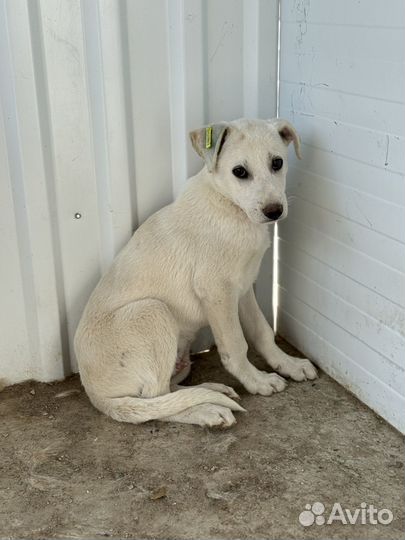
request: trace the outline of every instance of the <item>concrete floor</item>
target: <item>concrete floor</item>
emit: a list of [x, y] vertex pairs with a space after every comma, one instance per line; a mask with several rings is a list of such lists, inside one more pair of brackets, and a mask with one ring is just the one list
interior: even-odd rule
[[[216, 353], [210, 353], [195, 363], [189, 382], [216, 381], [231, 384], [242, 394], [242, 403], [248, 410], [248, 414], [238, 414], [236, 426], [227, 431], [211, 431], [193, 426], [152, 422], [138, 426], [118, 423], [98, 413], [88, 401], [77, 376], [52, 384], [28, 383], [6, 388], [0, 395], [0, 538], [131, 538], [186, 539], [333, 538], [404, 539], [404, 463], [403, 440], [398, 433], [323, 373], [316, 382], [290, 383], [286, 391], [271, 397], [250, 396], [221, 368]], [[334, 523], [304, 527], [297, 520], [306, 503], [323, 502], [327, 517], [335, 501], [353, 512], [363, 502], [392, 510], [395, 519], [388, 525]], [[57, 395], [66, 391], [73, 391], [63, 397]]]

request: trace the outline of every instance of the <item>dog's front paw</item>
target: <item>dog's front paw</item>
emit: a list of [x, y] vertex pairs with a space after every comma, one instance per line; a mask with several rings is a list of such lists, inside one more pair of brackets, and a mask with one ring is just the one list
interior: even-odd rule
[[282, 373], [288, 376], [295, 381], [299, 381], [312, 380], [318, 377], [317, 371], [311, 362], [307, 359], [293, 358], [288, 369], [288, 373]]
[[268, 396], [276, 392], [280, 392], [286, 388], [287, 383], [284, 378], [275, 373], [268, 373], [259, 371], [253, 379], [248, 381], [245, 386], [248, 391], [253, 394], [258, 394]]

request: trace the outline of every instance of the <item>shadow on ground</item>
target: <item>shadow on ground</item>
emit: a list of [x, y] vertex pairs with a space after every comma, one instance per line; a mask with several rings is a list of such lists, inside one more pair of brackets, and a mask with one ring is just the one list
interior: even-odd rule
[[[404, 539], [404, 480], [403, 439], [398, 433], [322, 372], [316, 382], [290, 383], [285, 392], [269, 397], [247, 395], [221, 367], [215, 351], [196, 359], [188, 384], [215, 381], [233, 385], [242, 395], [242, 404], [249, 411], [245, 414], [237, 413], [237, 425], [227, 431], [212, 431], [194, 426], [153, 422], [137, 426], [115, 422], [97, 412], [90, 404], [76, 375], [58, 384], [27, 383], [7, 388], [0, 394], [0, 538], [95, 538], [100, 537], [178, 539], [341, 538]], [[394, 519], [387, 525], [333, 523], [303, 527], [297, 519], [307, 503], [323, 502], [326, 517], [336, 501], [353, 512], [362, 503], [392, 510]]]

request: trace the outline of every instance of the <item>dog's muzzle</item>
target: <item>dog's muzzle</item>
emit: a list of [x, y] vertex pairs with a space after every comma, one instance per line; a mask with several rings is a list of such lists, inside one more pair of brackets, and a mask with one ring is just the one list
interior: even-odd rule
[[263, 208], [262, 211], [264, 215], [267, 219], [271, 221], [275, 221], [280, 218], [283, 213], [283, 205], [279, 203], [273, 203], [275, 204], [270, 204]]

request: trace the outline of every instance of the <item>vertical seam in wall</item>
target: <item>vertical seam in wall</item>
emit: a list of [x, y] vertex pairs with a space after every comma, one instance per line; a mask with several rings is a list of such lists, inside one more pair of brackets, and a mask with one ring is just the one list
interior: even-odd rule
[[30, 230], [27, 213], [26, 192], [25, 194], [23, 164], [19, 141], [20, 137], [19, 130], [15, 86], [10, 38], [8, 28], [7, 5], [3, 0], [0, 5], [0, 58], [1, 71], [0, 80], [0, 103], [3, 111], [5, 135], [7, 147], [8, 161], [11, 183], [16, 232], [17, 236], [19, 260], [25, 309], [25, 320], [31, 356], [31, 368], [30, 377], [36, 377], [40, 375], [37, 370], [41, 365], [41, 352], [39, 334], [39, 325], [36, 298], [35, 282], [30, 239]]
[[130, 192], [132, 216], [131, 217], [131, 223], [132, 231], [136, 229], [139, 225], [138, 212], [138, 206], [136, 186], [136, 168], [135, 164], [136, 160], [135, 151], [135, 139], [133, 121], [134, 121], [132, 101], [132, 94], [130, 52], [128, 29], [129, 24], [127, 2], [126, 0], [119, 0], [119, 23], [120, 25], [122, 62], [125, 117], [125, 121], [127, 144], [128, 168], [128, 176]]
[[[279, 304], [279, 293], [278, 289], [279, 271], [278, 261], [279, 253], [279, 239], [278, 224], [275, 223], [273, 235], [273, 257], [272, 290], [273, 326], [274, 332], [275, 334], [277, 331], [278, 316]], [[277, 29], [278, 27], [277, 44], [277, 81], [276, 104], [276, 116], [279, 117], [280, 97], [280, 78], [281, 38], [281, 0], [278, 0], [278, 22]]]
[[81, 13], [83, 24], [83, 40], [85, 56], [85, 67], [90, 134], [91, 138], [93, 163], [94, 163], [100, 234], [100, 262], [102, 275], [108, 268], [114, 257], [114, 238], [113, 231], [111, 181], [109, 170], [109, 152], [107, 136], [104, 85], [102, 52], [100, 30], [100, 17], [98, 0], [87, 0], [81, 3]]
[[67, 320], [64, 275], [62, 260], [61, 240], [56, 189], [55, 157], [51, 130], [48, 86], [46, 82], [46, 70], [43, 43], [43, 32], [39, 14], [40, 9], [38, 0], [30, 0], [27, 4], [30, 24], [31, 44], [33, 57], [35, 85], [36, 89], [41, 143], [42, 147], [48, 210], [51, 221], [51, 234], [57, 299], [60, 325], [60, 335], [62, 354], [63, 370], [65, 375], [71, 374], [70, 353]]
[[170, 143], [171, 147], [172, 189], [173, 199], [177, 196], [181, 188], [184, 184], [187, 178], [187, 166], [186, 147], [187, 143], [186, 130], [186, 114], [185, 107], [186, 103], [185, 90], [185, 54], [184, 31], [184, 4], [183, 0], [166, 0], [166, 14], [168, 26], [167, 31], [169, 78], [170, 127], [171, 137]]
[[203, 90], [203, 114], [204, 124], [208, 124], [210, 112], [209, 107], [209, 77], [208, 54], [208, 2], [205, 0], [200, 0], [201, 4], [201, 16], [202, 38], [202, 66], [203, 74], [202, 72], [204, 89]]
[[259, 0], [243, 0], [242, 8], [243, 28], [243, 114], [245, 117], [258, 118], [258, 108], [259, 60], [259, 10], [260, 12]]
[[277, 45], [277, 81], [276, 104], [276, 113], [277, 117], [279, 116], [280, 98], [280, 69], [281, 47], [281, 0], [278, 0], [278, 23], [277, 28], [278, 26]]

